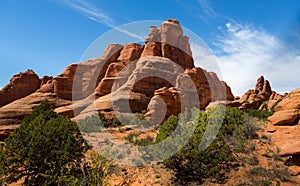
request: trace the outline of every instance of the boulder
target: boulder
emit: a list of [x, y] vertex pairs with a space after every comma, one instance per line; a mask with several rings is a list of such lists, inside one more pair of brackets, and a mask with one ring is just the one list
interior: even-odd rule
[[47, 92], [50, 93], [54, 93], [54, 86], [53, 77], [51, 76], [44, 76], [41, 80], [41, 85], [39, 90], [37, 90], [38, 92], [47, 93]]
[[270, 123], [274, 125], [296, 125], [298, 124], [299, 116], [299, 110], [295, 109], [291, 110], [285, 110], [276, 112], [270, 117], [269, 118]]
[[[181, 74], [177, 76], [176, 83], [176, 87], [165, 87], [155, 91], [154, 96], [150, 101], [147, 110], [146, 116], [152, 123], [160, 121], [161, 122], [172, 114], [176, 115], [193, 107], [199, 108], [203, 111], [208, 105], [211, 101], [227, 102], [226, 100], [232, 101], [234, 97], [226, 83], [219, 80], [215, 73], [210, 73], [198, 67], [198, 68], [187, 69]], [[162, 121], [162, 114], [165, 114]], [[164, 111], [163, 109], [167, 109]]]
[[270, 117], [269, 118], [270, 123], [274, 125], [297, 125], [298, 122], [300, 118], [300, 88], [298, 88], [286, 96], [282, 98], [282, 99], [275, 108], [275, 113]]
[[294, 142], [293, 142], [282, 149], [281, 150], [279, 153], [280, 156], [287, 156], [300, 155], [300, 141], [296, 141]]
[[292, 176], [296, 176], [300, 174], [300, 167], [296, 165], [291, 165], [293, 166], [289, 166], [288, 169], [290, 173]]
[[168, 118], [171, 114], [178, 115], [181, 111], [181, 107], [180, 92], [173, 87], [167, 88], [166, 86], [155, 91], [154, 95], [151, 99], [149, 105], [148, 103], [147, 112], [145, 116], [149, 121], [151, 123], [155, 125], [155, 124], [159, 124], [161, 123]]

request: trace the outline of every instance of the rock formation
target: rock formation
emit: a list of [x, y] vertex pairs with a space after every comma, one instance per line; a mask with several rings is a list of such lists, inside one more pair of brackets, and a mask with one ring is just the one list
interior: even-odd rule
[[[196, 106], [203, 109], [212, 101], [232, 101], [234, 98], [228, 85], [224, 82], [219, 80], [216, 74], [194, 66], [194, 63], [188, 37], [183, 35], [183, 31], [177, 20], [170, 19], [162, 23], [159, 27], [151, 26], [149, 35], [145, 41], [145, 45], [130, 43], [124, 46], [116, 44], [112, 44], [108, 46], [101, 57], [93, 59], [83, 62], [69, 65], [62, 73], [55, 77], [45, 76], [40, 80], [31, 70], [13, 77], [10, 84], [5, 87], [0, 93], [0, 103], [2, 104], [0, 110], [0, 130], [4, 136], [8, 135], [20, 122], [23, 117], [31, 112], [33, 108], [43, 100], [48, 99], [58, 113], [72, 118], [76, 116], [97, 111], [101, 111], [108, 117], [114, 117], [116, 112], [125, 113], [138, 113], [147, 112], [145, 115], [149, 120], [158, 124], [172, 114], [178, 114], [188, 106]], [[262, 88], [261, 92], [269, 91], [267, 85]], [[13, 97], [8, 102], [7, 97]]]
[[0, 92], [0, 107], [1, 107], [16, 100], [24, 97], [36, 91], [40, 86], [40, 80], [38, 76], [31, 70], [27, 70], [27, 71], [19, 73], [20, 74], [15, 75], [11, 78], [10, 83], [4, 87], [3, 88]]
[[257, 110], [258, 109], [262, 109], [260, 110], [266, 109], [270, 110], [284, 97], [274, 91], [272, 91], [270, 84], [268, 80], [265, 80], [263, 76], [260, 76], [257, 80], [256, 84], [255, 89], [248, 90], [242, 97], [230, 103], [228, 103], [228, 106], [237, 107], [243, 110], [248, 110], [253, 109]]
[[[278, 146], [280, 151], [279, 154], [281, 156], [292, 156], [289, 164], [294, 166], [290, 166], [291, 171], [295, 173], [292, 174], [300, 174], [300, 120], [299, 122], [300, 116], [300, 88], [292, 91], [281, 100], [275, 108], [275, 113], [269, 117], [269, 122], [268, 126], [266, 130], [274, 143]], [[295, 170], [299, 170], [296, 173]]]

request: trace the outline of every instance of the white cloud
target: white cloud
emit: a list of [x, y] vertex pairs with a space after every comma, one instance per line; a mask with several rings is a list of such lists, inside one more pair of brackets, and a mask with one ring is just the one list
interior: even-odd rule
[[[296, 46], [291, 44], [291, 41], [284, 42], [275, 36], [271, 34], [262, 28], [258, 28], [247, 24], [241, 24], [229, 17], [217, 13], [212, 7], [209, 0], [198, 0], [197, 2], [210, 21], [216, 23], [222, 34], [218, 36], [215, 45], [218, 48], [213, 51], [220, 67], [224, 79], [229, 85], [235, 95], [241, 95], [249, 89], [254, 87], [257, 79], [260, 75], [264, 75], [271, 83], [272, 89], [280, 93], [288, 92], [300, 86], [298, 75], [298, 69], [300, 65], [300, 49]], [[300, 34], [299, 27], [296, 27], [292, 32], [293, 39], [292, 42], [298, 43]], [[223, 25], [222, 27], [218, 25]]]
[[299, 79], [297, 78], [299, 65], [300, 65], [300, 57], [297, 55], [300, 51], [290, 48], [289, 45], [283, 42], [273, 35], [260, 28], [256, 28], [246, 24], [226, 23], [222, 36], [219, 36], [216, 45], [219, 51], [215, 51], [216, 57], [220, 65], [224, 80], [230, 85], [235, 95], [241, 95], [250, 88], [254, 88], [256, 78], [263, 74], [267, 80], [269, 80], [273, 89], [281, 93], [289, 91], [299, 86]]
[[96, 6], [92, 4], [87, 1], [83, 0], [63, 0], [64, 3], [75, 10], [79, 13], [91, 20], [105, 25], [108, 27], [115, 29], [130, 36], [139, 40], [143, 41], [145, 37], [131, 32], [125, 29], [120, 28], [116, 26], [115, 25], [114, 21], [110, 16], [99, 10]]

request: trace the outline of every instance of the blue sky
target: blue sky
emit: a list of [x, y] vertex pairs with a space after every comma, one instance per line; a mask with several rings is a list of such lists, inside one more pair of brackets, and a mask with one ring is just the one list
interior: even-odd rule
[[[116, 26], [143, 20], [165, 20], [170, 17], [179, 20], [182, 25], [199, 36], [213, 52], [213, 56], [217, 61], [224, 80], [231, 86], [235, 95], [240, 95], [250, 88], [254, 87], [256, 79], [259, 75], [263, 75], [270, 80], [273, 89], [281, 93], [289, 91], [300, 86], [300, 81], [297, 75], [300, 62], [300, 1], [296, 0], [229, 0], [161, 1], [142, 1], [134, 0], [130, 1], [116, 0], [45, 0], [41, 1], [31, 0], [2, 0], [0, 8], [0, 62], [1, 66], [0, 73], [0, 88], [8, 83], [12, 75], [31, 68], [41, 77], [45, 75], [58, 75], [69, 64], [79, 62], [87, 48], [98, 38]], [[197, 59], [197, 51], [201, 50], [201, 46], [193, 45], [193, 55]], [[98, 51], [100, 57], [102, 51]]]

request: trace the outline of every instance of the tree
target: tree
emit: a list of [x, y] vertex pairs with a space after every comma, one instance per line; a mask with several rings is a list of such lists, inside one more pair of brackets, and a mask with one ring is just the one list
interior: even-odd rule
[[78, 137], [80, 133], [76, 124], [68, 119], [56, 114], [53, 110], [49, 102], [46, 100], [34, 109], [32, 113], [23, 119], [20, 126], [6, 139], [0, 150], [0, 166], [1, 182], [12, 183], [24, 178], [24, 184], [33, 185], [59, 185], [69, 181], [71, 177], [73, 182], [80, 182], [80, 176], [75, 175], [82, 175], [81, 162], [84, 151], [84, 141], [82, 138]]

